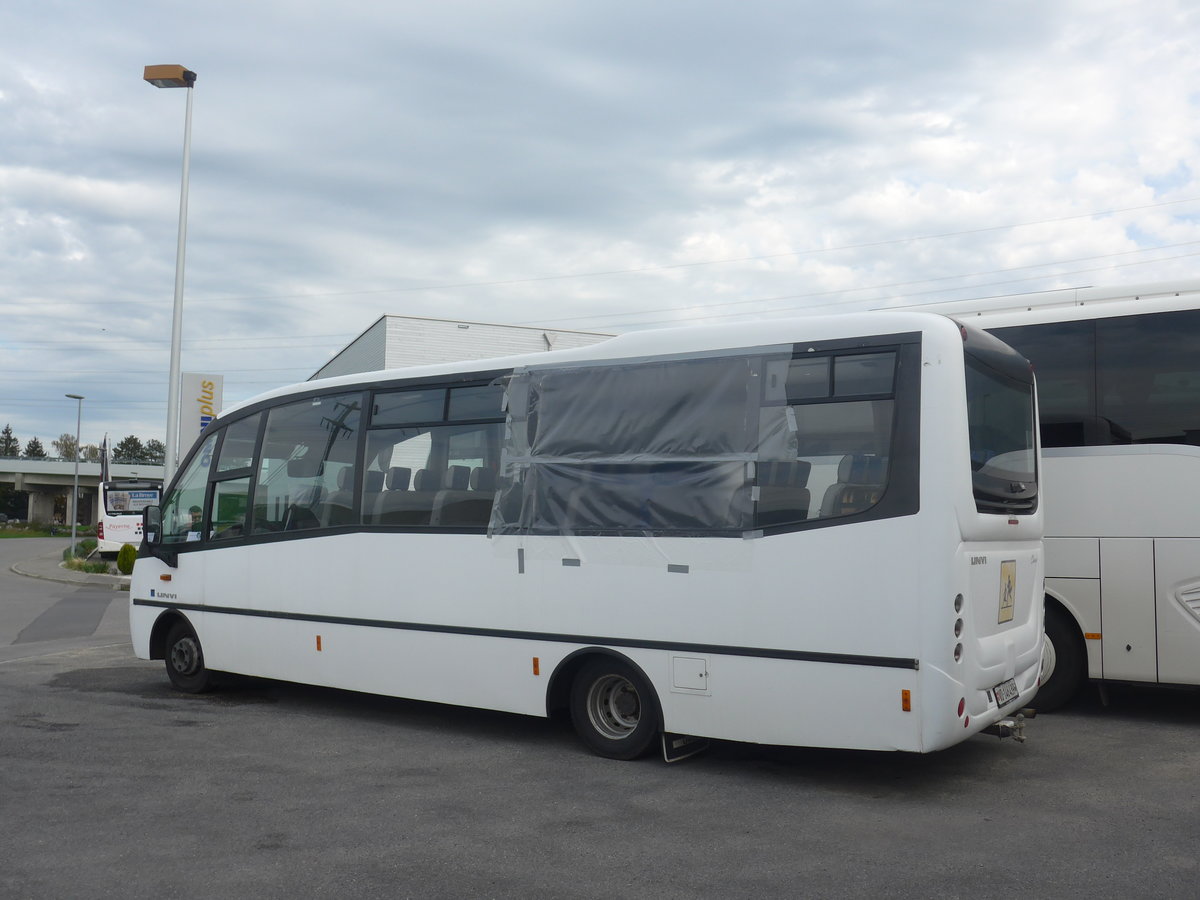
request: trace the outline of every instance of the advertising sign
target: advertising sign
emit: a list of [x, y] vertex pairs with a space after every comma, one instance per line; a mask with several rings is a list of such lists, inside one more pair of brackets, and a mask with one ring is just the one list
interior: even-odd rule
[[223, 376], [197, 373], [183, 373], [181, 377], [182, 397], [180, 419], [180, 447], [187, 448], [222, 409]]

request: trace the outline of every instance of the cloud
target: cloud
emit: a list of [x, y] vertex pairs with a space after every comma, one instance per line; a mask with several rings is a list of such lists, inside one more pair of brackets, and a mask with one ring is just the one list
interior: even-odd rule
[[1189, 4], [868, 2], [549, 2], [402, 4], [285, 0], [97, 4], [63, 0], [0, 7], [0, 322], [0, 415], [24, 439], [62, 433], [66, 391], [88, 393], [84, 428], [162, 437], [185, 92], [153, 89], [140, 81], [142, 65], [175, 61], [196, 70], [183, 368], [225, 372], [227, 403], [308, 375], [383, 313], [605, 329], [984, 294], [1067, 285], [1181, 278], [1197, 271], [1186, 245], [1199, 239], [1197, 198], [1197, 16]]

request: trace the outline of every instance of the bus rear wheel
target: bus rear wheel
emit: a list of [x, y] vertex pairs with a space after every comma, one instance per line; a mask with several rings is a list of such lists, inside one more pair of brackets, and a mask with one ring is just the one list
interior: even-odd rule
[[168, 676], [173, 686], [178, 690], [189, 693], [203, 693], [212, 687], [212, 676], [205, 666], [203, 652], [199, 639], [189, 624], [183, 621], [177, 621], [169, 630], [166, 643], [165, 662]]
[[1077, 693], [1084, 679], [1086, 670], [1085, 650], [1072, 620], [1057, 607], [1048, 604], [1045, 611], [1045, 642], [1043, 654], [1041, 685], [1033, 703], [1038, 710], [1049, 711], [1065, 706]]
[[585, 745], [598, 755], [612, 759], [630, 760], [642, 756], [648, 751], [659, 732], [660, 713], [658, 701], [653, 689], [641, 674], [632, 666], [616, 658], [599, 657], [585, 664], [573, 681], [570, 702], [570, 711], [574, 728]]

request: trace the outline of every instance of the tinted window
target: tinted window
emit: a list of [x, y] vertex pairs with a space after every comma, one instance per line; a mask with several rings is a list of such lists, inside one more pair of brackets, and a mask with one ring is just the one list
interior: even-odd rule
[[177, 544], [202, 540], [203, 534], [203, 508], [215, 445], [219, 432], [214, 432], [206, 437], [198, 452], [193, 457], [162, 505], [163, 544]]
[[250, 476], [217, 482], [213, 485], [212, 504], [209, 515], [209, 538], [214, 541], [227, 540], [242, 537], [245, 533], [245, 529], [250, 487]]
[[443, 421], [446, 393], [444, 388], [431, 389], [402, 391], [375, 394], [372, 421], [372, 425], [399, 425]]
[[496, 418], [504, 414], [501, 408], [503, 397], [503, 388], [499, 385], [487, 385], [483, 386], [450, 389], [447, 419], [459, 421], [463, 420]]
[[1035, 509], [1037, 493], [1034, 430], [1034, 399], [1032, 383], [1012, 379], [968, 356], [966, 360], [966, 391], [971, 463], [977, 508], [982, 512], [1023, 512]]
[[225, 436], [221, 446], [217, 469], [217, 474], [248, 468], [252, 466], [261, 416], [256, 415], [233, 423], [225, 429]]
[[893, 389], [895, 362], [895, 353], [876, 353], [864, 355], [840, 356], [834, 358], [834, 396], [841, 397], [882, 394], [890, 394]]
[[1200, 444], [1200, 356], [1195, 349], [1200, 331], [1200, 311], [1193, 310], [1062, 323], [996, 329], [992, 332], [1032, 361], [1037, 375], [1043, 446], [1049, 447], [1155, 442]]
[[1175, 443], [1200, 444], [1200, 312], [1195, 310], [1096, 320], [1096, 347], [1098, 366], [1099, 415], [1120, 427], [1122, 433], [1135, 443]]
[[254, 498], [253, 531], [300, 530], [348, 524], [352, 521], [353, 493], [355, 484], [361, 396], [356, 393], [310, 399], [271, 409], [268, 415]]
[[373, 430], [368, 434], [367, 461], [362, 508], [366, 524], [417, 527], [485, 528], [490, 517], [504, 425], [498, 422], [483, 424], [431, 426]]

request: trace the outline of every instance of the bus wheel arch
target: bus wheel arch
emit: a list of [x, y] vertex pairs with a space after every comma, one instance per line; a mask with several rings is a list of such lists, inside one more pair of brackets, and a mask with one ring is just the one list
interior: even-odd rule
[[640, 757], [650, 750], [663, 727], [661, 704], [651, 681], [637, 664], [622, 654], [603, 648], [587, 648], [574, 652], [562, 660], [553, 673], [547, 695], [547, 710], [550, 714], [567, 709], [577, 735], [590, 750], [607, 758], [627, 760]]
[[204, 693], [213, 687], [212, 673], [205, 666], [202, 646], [194, 628], [185, 616], [176, 611], [159, 617], [153, 628], [150, 641], [150, 655], [152, 659], [163, 659], [172, 687], [188, 693]]
[[166, 610], [156, 619], [152, 627], [148, 644], [150, 660], [159, 660], [165, 658], [167, 643], [167, 637], [172, 627], [179, 621], [189, 622], [185, 616], [177, 610]]
[[1083, 636], [1073, 615], [1053, 596], [1045, 595], [1045, 626], [1046, 642], [1043, 654], [1043, 667], [1042, 682], [1034, 704], [1039, 710], [1048, 711], [1059, 708], [1069, 703], [1078, 692], [1087, 676], [1087, 654]]

